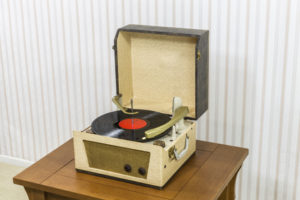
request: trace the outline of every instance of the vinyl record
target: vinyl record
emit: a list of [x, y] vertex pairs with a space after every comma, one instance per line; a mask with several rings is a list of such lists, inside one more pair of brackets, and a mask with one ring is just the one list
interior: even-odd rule
[[105, 114], [95, 119], [92, 123], [91, 127], [93, 133], [105, 136], [123, 139], [135, 141], [144, 142], [155, 139], [159, 138], [168, 133], [168, 130], [158, 136], [154, 138], [149, 139], [145, 139], [145, 131], [150, 129], [155, 128], [168, 122], [170, 119], [169, 115], [156, 112], [152, 111], [137, 109], [133, 111], [139, 113], [132, 115], [125, 114], [121, 111], [116, 111]]

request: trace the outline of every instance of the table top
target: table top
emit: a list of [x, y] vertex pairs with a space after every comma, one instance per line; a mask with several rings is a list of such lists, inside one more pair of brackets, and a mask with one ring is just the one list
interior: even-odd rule
[[75, 170], [74, 159], [73, 140], [71, 139], [13, 178], [15, 183], [27, 187], [77, 199], [95, 200], [98, 199], [117, 199], [146, 200], [187, 199], [191, 200], [196, 199], [201, 199], [210, 200], [217, 199], [230, 181], [237, 172], [248, 154], [247, 149], [225, 145], [201, 141], [197, 141], [197, 148], [196, 152], [178, 172], [173, 177], [162, 190], [147, 187], [124, 182], [96, 176], [78, 172]]

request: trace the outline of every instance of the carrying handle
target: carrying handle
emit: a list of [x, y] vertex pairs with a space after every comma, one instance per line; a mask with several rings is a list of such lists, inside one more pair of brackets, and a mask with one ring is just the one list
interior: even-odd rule
[[139, 113], [137, 112], [129, 112], [128, 113], [127, 108], [123, 107], [120, 102], [120, 98], [122, 97], [122, 94], [120, 94], [118, 95], [113, 97], [112, 100], [115, 105], [125, 114], [132, 115]]
[[171, 120], [164, 124], [160, 126], [146, 131], [145, 134], [146, 138], [151, 139], [149, 138], [153, 138], [159, 135], [164, 132], [170, 128], [180, 120], [187, 115], [189, 111], [188, 108], [189, 107], [183, 106], [180, 107], [175, 110], [175, 111], [174, 115]]
[[174, 153], [176, 160], [180, 160], [183, 156], [184, 158], [184, 156], [187, 152], [189, 147], [189, 138], [190, 137], [186, 136], [185, 143], [185, 147], [178, 155], [178, 153], [174, 147]]

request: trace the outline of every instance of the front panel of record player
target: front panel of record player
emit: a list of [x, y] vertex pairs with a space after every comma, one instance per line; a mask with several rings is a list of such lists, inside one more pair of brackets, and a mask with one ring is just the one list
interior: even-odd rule
[[91, 141], [83, 140], [85, 148], [87, 155], [89, 166], [93, 168], [104, 170], [136, 177], [143, 178], [147, 178], [148, 167], [149, 167], [150, 154], [149, 152], [133, 149], [126, 148], [117, 146], [104, 144]]

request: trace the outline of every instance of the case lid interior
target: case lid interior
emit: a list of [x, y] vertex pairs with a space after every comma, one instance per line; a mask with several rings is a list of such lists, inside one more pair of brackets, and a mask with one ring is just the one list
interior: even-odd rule
[[122, 105], [125, 107], [130, 107], [130, 100], [133, 98], [134, 108], [141, 109], [151, 110], [169, 114], [172, 114], [172, 100], [175, 95], [181, 98], [184, 106], [188, 106], [189, 110], [188, 118], [196, 118], [196, 49], [198, 38], [194, 37], [175, 34], [163, 34], [144, 32], [133, 32], [120, 29], [115, 40], [116, 66], [116, 70], [118, 93], [122, 95]]

